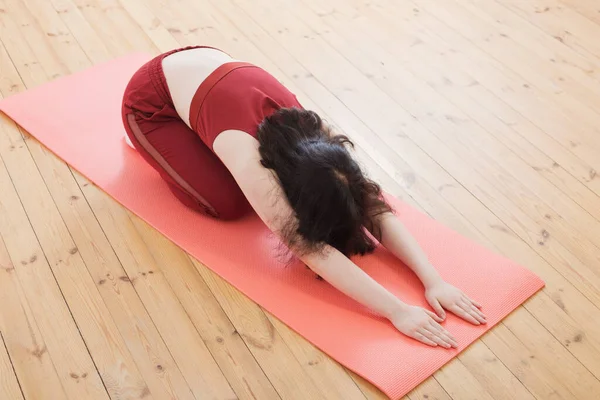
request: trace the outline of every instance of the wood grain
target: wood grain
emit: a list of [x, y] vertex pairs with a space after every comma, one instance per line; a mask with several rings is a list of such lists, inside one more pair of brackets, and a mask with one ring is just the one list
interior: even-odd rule
[[4, 399], [21, 400], [24, 398], [11, 361], [1, 333], [0, 334], [0, 398]]
[[[0, 92], [4, 97], [136, 50], [155, 53], [190, 44], [211, 44], [265, 68], [296, 93], [303, 104], [316, 111], [356, 143], [358, 157], [385, 189], [460, 233], [528, 267], [546, 281], [546, 288], [404, 398], [409, 399], [594, 399], [600, 388], [600, 326], [596, 323], [600, 304], [600, 104], [600, 8], [592, 0], [450, 0], [445, 2], [372, 0], [284, 0], [247, 2], [238, 0], [0, 0]], [[384, 395], [358, 376], [349, 372], [146, 224], [126, 210], [2, 116], [0, 132], [0, 330], [4, 344], [0, 349], [1, 397], [21, 399], [119, 399], [126, 398], [185, 399], [385, 399]]]

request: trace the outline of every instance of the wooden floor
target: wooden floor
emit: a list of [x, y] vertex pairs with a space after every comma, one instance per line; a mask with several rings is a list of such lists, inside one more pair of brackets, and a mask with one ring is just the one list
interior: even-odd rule
[[[463, 234], [528, 267], [548, 283], [545, 289], [405, 398], [410, 399], [549, 399], [596, 399], [600, 398], [600, 119], [600, 4], [595, 0], [131, 0], [0, 0], [0, 93], [4, 97], [132, 51], [160, 52], [184, 45], [207, 44], [223, 48], [235, 56], [263, 66], [291, 87], [304, 104], [318, 111], [357, 142], [362, 160], [386, 189]], [[337, 364], [108, 197], [2, 116], [0, 135], [0, 399], [301, 399], [384, 399], [377, 390]]]

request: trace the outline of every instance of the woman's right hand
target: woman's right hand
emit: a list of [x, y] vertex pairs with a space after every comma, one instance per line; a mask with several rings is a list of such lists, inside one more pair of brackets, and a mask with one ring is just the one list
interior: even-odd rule
[[440, 317], [433, 313], [420, 307], [407, 305], [394, 313], [390, 319], [394, 326], [402, 333], [423, 343], [434, 347], [439, 346], [446, 348], [457, 347], [457, 343], [450, 333], [438, 323], [443, 321]]

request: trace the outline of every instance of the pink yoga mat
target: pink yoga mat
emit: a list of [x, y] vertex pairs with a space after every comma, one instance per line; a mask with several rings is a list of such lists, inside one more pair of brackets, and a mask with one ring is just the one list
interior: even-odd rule
[[[286, 266], [277, 259], [277, 243], [257, 217], [251, 216], [239, 221], [227, 223], [213, 220], [194, 213], [178, 203], [156, 172], [149, 167], [138, 154], [125, 144], [120, 112], [121, 96], [130, 77], [151, 56], [144, 54], [135, 54], [109, 62], [16, 95], [0, 102], [0, 109], [56, 154], [117, 200], [330, 356], [374, 384], [392, 399], [399, 399], [436, 371], [542, 287], [544, 283], [531, 272], [467, 239], [396, 199], [391, 199], [401, 219], [415, 236], [444, 278], [481, 302], [489, 322], [486, 326], [473, 326], [451, 315], [443, 325], [457, 337], [460, 346], [457, 351], [428, 347], [401, 335], [385, 320], [377, 317], [324, 282], [301, 265]], [[374, 254], [355, 260], [360, 266], [406, 302], [427, 307], [421, 284], [411, 272], [384, 249], [378, 248]]]

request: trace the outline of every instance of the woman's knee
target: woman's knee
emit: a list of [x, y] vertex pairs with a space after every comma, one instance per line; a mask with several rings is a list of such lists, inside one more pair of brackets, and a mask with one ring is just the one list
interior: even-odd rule
[[166, 180], [171, 191], [182, 204], [191, 209], [202, 214], [224, 221], [230, 221], [239, 219], [246, 215], [251, 209], [251, 207], [243, 195], [234, 191], [220, 192], [218, 196], [205, 196], [210, 198], [210, 202], [207, 198], [197, 198], [185, 191], [175, 183], [170, 181], [168, 178]]

